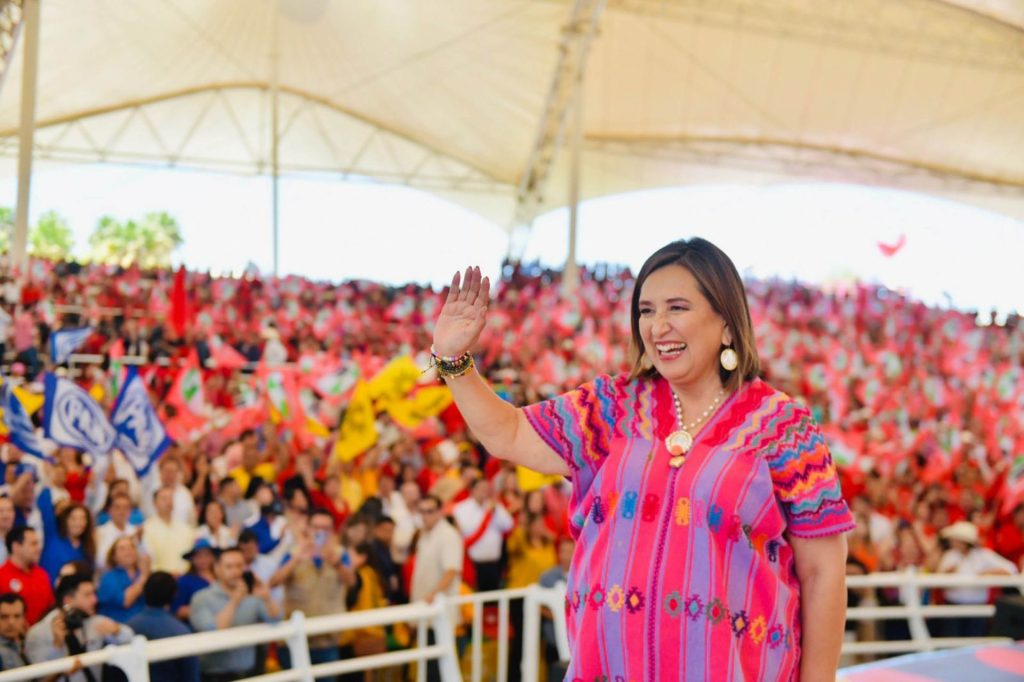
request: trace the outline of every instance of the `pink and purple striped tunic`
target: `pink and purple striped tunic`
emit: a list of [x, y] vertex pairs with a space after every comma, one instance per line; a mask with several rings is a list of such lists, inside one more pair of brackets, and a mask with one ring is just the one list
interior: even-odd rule
[[600, 378], [567, 394], [525, 408], [530, 424], [573, 470], [570, 528], [577, 545], [569, 578], [566, 609], [573, 656], [566, 680], [590, 682], [772, 680], [797, 679], [800, 655], [800, 588], [787, 535], [812, 538], [847, 532], [854, 527], [828, 448], [807, 408], [759, 380], [746, 384], [729, 399], [702, 429], [681, 468], [672, 469], [662, 440], [677, 427], [671, 391], [665, 379]]

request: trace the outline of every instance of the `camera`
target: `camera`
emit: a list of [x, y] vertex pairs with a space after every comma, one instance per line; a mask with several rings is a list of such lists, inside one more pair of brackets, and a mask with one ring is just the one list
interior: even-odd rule
[[80, 629], [89, 617], [87, 613], [70, 605], [63, 606], [63, 616], [66, 627], [69, 632]]

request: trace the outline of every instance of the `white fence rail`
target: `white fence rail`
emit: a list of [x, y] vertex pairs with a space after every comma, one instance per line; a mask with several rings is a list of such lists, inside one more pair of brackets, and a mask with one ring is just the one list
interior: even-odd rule
[[[444, 681], [463, 679], [454, 634], [453, 609], [472, 606], [469, 637], [469, 679], [475, 682], [484, 680], [483, 614], [485, 604], [497, 604], [496, 663], [492, 679], [498, 682], [506, 682], [509, 651], [509, 617], [512, 601], [523, 600], [523, 612], [521, 673], [523, 681], [535, 682], [541, 659], [541, 614], [544, 607], [552, 614], [559, 660], [567, 661], [570, 656], [564, 618], [564, 588], [548, 589], [533, 587], [472, 594], [449, 599], [440, 597], [431, 604], [418, 603], [374, 610], [307, 619], [299, 612], [287, 621], [273, 625], [255, 625], [152, 641], [137, 636], [130, 644], [1, 672], [0, 682], [14, 682], [69, 672], [77, 663], [88, 667], [105, 663], [121, 667], [132, 682], [149, 682], [148, 663], [210, 653], [272, 642], [286, 642], [293, 668], [252, 678], [248, 682], [311, 682], [317, 676], [333, 675], [417, 663], [419, 681], [425, 678], [425, 661], [437, 661]], [[921, 605], [921, 594], [926, 588], [977, 587], [1012, 587], [1024, 590], [1024, 576], [988, 576], [926, 575], [910, 573], [877, 573], [864, 576], [850, 576], [846, 581], [851, 590], [900, 587], [905, 605], [849, 607], [847, 618], [860, 621], [907, 620], [912, 639], [901, 641], [858, 641], [844, 643], [843, 653], [850, 655], [894, 654], [1008, 641], [999, 637], [967, 638], [931, 637], [925, 620], [970, 617], [989, 617], [995, 612], [992, 605]], [[397, 623], [417, 624], [417, 645], [410, 649], [310, 666], [308, 636]], [[427, 624], [435, 632], [435, 643], [427, 646]]]
[[[922, 604], [925, 589], [970, 588], [1016, 588], [1024, 592], [1024, 576], [968, 576], [952, 574], [925, 574], [909, 572], [890, 572], [847, 577], [847, 587], [854, 590], [867, 589], [868, 605], [847, 608], [847, 620], [859, 621], [906, 620], [911, 639], [894, 641], [879, 640], [846, 642], [843, 647], [843, 654], [861, 655], [907, 653], [1009, 641], [1006, 637], [936, 637], [931, 634], [927, 621], [959, 618], [992, 617], [996, 608], [990, 604], [966, 605], [944, 605]], [[887, 606], [871, 605], [874, 589], [892, 587], [900, 588], [901, 605]]]

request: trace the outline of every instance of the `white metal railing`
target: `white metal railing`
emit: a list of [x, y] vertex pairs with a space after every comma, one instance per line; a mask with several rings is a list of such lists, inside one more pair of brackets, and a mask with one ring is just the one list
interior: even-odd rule
[[[121, 667], [133, 682], [149, 682], [148, 663], [210, 653], [271, 642], [285, 642], [291, 655], [292, 669], [251, 678], [263, 682], [312, 682], [315, 676], [333, 675], [417, 663], [420, 682], [425, 678], [425, 661], [437, 660], [444, 680], [462, 680], [461, 668], [456, 647], [454, 609], [471, 606], [469, 645], [470, 681], [483, 681], [483, 609], [486, 604], [496, 604], [498, 611], [495, 681], [506, 682], [509, 651], [509, 617], [511, 601], [523, 600], [523, 613], [521, 673], [523, 681], [535, 682], [541, 658], [540, 626], [542, 606], [552, 613], [559, 659], [568, 662], [570, 654], [564, 615], [565, 585], [548, 590], [535, 585], [531, 587], [461, 595], [453, 598], [438, 597], [432, 604], [417, 603], [380, 609], [306, 619], [300, 612], [280, 624], [245, 626], [217, 632], [206, 632], [152, 641], [137, 636], [129, 645], [110, 646], [98, 651], [0, 672], [0, 682], [14, 682], [69, 672], [77, 662], [86, 667], [106, 663]], [[903, 641], [857, 641], [843, 643], [843, 654], [860, 655], [904, 653], [1009, 641], [1000, 637], [965, 638], [931, 637], [925, 619], [993, 616], [993, 605], [921, 605], [922, 588], [987, 587], [1015, 587], [1024, 590], [1024, 576], [966, 576], [951, 574], [920, 574], [905, 572], [849, 576], [846, 583], [851, 589], [900, 587], [906, 604], [897, 606], [860, 606], [847, 609], [847, 619], [859, 621], [907, 620], [912, 639]], [[413, 648], [311, 666], [307, 637], [394, 623], [417, 623], [418, 644]], [[435, 631], [436, 643], [427, 646], [427, 623]]]
[[847, 585], [850, 589], [899, 587], [904, 605], [851, 607], [847, 609], [847, 620], [860, 621], [907, 620], [910, 640], [890, 641], [881, 640], [845, 642], [842, 650], [844, 654], [886, 654], [916, 652], [1009, 641], [1006, 637], [933, 637], [925, 620], [973, 617], [992, 617], [996, 608], [990, 604], [966, 605], [922, 605], [922, 589], [1013, 587], [1024, 591], [1024, 575], [1000, 576], [972, 576], [953, 574], [925, 574], [909, 572], [887, 572], [847, 577]]
[[[316, 676], [335, 675], [418, 662], [420, 680], [425, 677], [425, 661], [436, 660], [444, 680], [461, 680], [450, 615], [450, 601], [441, 596], [430, 604], [418, 603], [366, 611], [307, 619], [297, 612], [288, 620], [278, 624], [245, 626], [214, 632], [206, 632], [150, 641], [139, 635], [128, 645], [114, 646], [76, 656], [31, 665], [0, 673], [0, 682], [13, 682], [69, 673], [78, 665], [91, 666], [107, 663], [121, 668], [131, 682], [149, 682], [148, 663], [193, 656], [284, 640], [288, 647], [292, 663], [291, 669], [251, 678], [249, 682], [312, 682]], [[419, 646], [411, 649], [314, 665], [310, 664], [307, 636], [396, 623], [418, 623]], [[435, 634], [435, 644], [426, 646], [426, 627], [429, 623]]]

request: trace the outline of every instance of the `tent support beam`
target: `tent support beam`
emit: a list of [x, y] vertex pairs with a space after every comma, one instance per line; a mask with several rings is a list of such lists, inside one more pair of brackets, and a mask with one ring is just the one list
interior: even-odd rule
[[568, 243], [567, 259], [563, 272], [562, 288], [564, 297], [571, 297], [579, 286], [579, 272], [577, 260], [578, 225], [581, 167], [581, 158], [584, 122], [584, 81], [585, 73], [582, 69], [577, 75], [573, 108], [574, 119], [573, 123], [568, 206], [569, 210]]
[[516, 192], [516, 201], [510, 238], [509, 257], [515, 261], [520, 260], [525, 249], [530, 227], [543, 201], [543, 194], [551, 168], [561, 146], [566, 130], [568, 108], [572, 103], [584, 73], [590, 46], [598, 31], [606, 0], [575, 0], [568, 20], [562, 32], [559, 47], [559, 54], [544, 107], [540, 117], [532, 146]]
[[273, 273], [275, 277], [279, 276], [279, 239], [280, 205], [279, 185], [280, 179], [279, 152], [279, 92], [280, 88], [278, 67], [279, 59], [278, 20], [279, 7], [275, 6], [272, 10], [273, 21], [272, 34], [271, 75], [271, 158], [272, 210], [272, 231]]
[[24, 273], [27, 262], [28, 223], [32, 168], [34, 149], [35, 115], [38, 72], [38, 55], [40, 24], [39, 0], [24, 0], [22, 21], [24, 28], [23, 59], [23, 69], [20, 118], [17, 199], [14, 230], [11, 246], [12, 262], [17, 269]]

